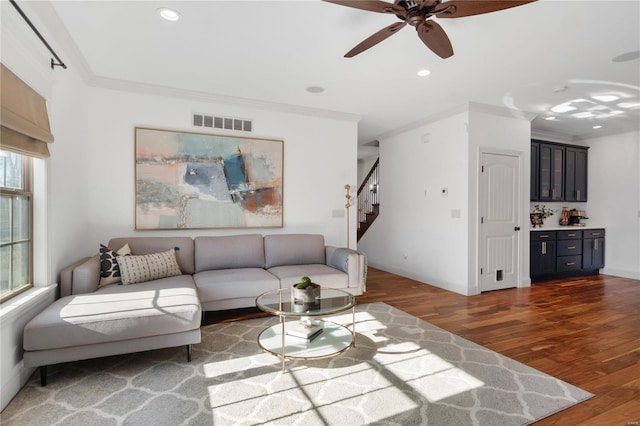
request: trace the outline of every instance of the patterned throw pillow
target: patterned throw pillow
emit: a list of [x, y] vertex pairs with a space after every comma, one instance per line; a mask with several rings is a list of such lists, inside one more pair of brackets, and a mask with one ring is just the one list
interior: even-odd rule
[[116, 259], [119, 265], [123, 285], [138, 283], [182, 274], [175, 255], [175, 250], [172, 249], [165, 252], [145, 255], [117, 256]]
[[131, 250], [128, 244], [126, 244], [115, 252], [108, 247], [100, 243], [99, 255], [100, 253], [100, 269], [101, 267], [99, 287], [120, 282], [121, 278], [119, 266], [116, 260], [116, 256], [126, 256], [131, 254]]

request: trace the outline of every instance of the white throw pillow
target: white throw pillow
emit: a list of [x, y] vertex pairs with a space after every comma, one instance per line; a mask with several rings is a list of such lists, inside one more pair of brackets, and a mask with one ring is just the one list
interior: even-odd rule
[[172, 249], [165, 252], [143, 255], [120, 256], [116, 257], [120, 270], [122, 284], [127, 285], [163, 278], [180, 275], [182, 274], [175, 255], [175, 250]]

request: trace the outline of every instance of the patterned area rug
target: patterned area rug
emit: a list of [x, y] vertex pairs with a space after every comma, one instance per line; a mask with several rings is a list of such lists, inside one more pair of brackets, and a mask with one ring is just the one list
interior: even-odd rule
[[[187, 363], [185, 348], [174, 348], [65, 364], [50, 367], [49, 384], [41, 388], [37, 373], [1, 414], [3, 425], [249, 425], [257, 424], [340, 425], [381, 424], [406, 425], [519, 425], [531, 423], [593, 396], [589, 393], [443, 330], [383, 303], [357, 305], [356, 320], [356, 346], [333, 358], [311, 361], [287, 361], [288, 370], [282, 374], [279, 359], [260, 350], [256, 342], [257, 336], [264, 328], [278, 322], [274, 317], [202, 327], [203, 342], [194, 346], [193, 363]], [[330, 318], [334, 322], [350, 324], [352, 317], [350, 312]]]

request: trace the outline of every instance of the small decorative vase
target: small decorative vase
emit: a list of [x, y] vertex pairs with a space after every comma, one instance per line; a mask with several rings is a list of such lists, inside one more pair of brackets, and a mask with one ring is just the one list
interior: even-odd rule
[[568, 207], [563, 207], [562, 210], [561, 217], [559, 223], [559, 225], [564, 226], [568, 226], [570, 221], [569, 220], [569, 214], [567, 208]]

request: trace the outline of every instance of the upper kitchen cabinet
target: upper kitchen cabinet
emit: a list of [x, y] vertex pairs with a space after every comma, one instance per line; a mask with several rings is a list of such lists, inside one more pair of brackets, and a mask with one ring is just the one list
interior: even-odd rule
[[564, 201], [564, 162], [565, 150], [564, 146], [544, 143], [539, 143], [539, 201]]
[[565, 150], [565, 201], [572, 201], [583, 202], [587, 201], [587, 148], [573, 147], [568, 146]]
[[546, 201], [551, 202], [572, 201], [587, 201], [587, 148], [537, 140], [532, 140], [531, 147], [531, 201]]
[[536, 142], [531, 142], [531, 171], [530, 188], [531, 200], [539, 200], [539, 146], [540, 144]]

